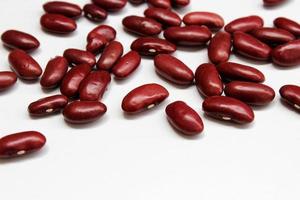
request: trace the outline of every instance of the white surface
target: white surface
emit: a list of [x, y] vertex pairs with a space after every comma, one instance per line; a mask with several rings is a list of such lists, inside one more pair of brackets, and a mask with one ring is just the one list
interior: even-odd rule
[[[183, 89], [174, 87], [157, 76], [154, 71], [152, 60], [144, 58], [140, 67], [132, 77], [123, 82], [112, 82], [103, 100], [109, 109], [105, 117], [95, 123], [82, 126], [71, 126], [64, 122], [62, 114], [40, 119], [31, 119], [26, 110], [29, 103], [47, 95], [56, 94], [58, 90], [46, 94], [41, 89], [39, 84], [30, 84], [19, 81], [13, 89], [0, 94], [0, 111], [1, 131], [0, 136], [24, 130], [38, 130], [45, 134], [48, 139], [46, 148], [39, 153], [18, 160], [0, 161], [0, 199], [15, 200], [19, 199], [44, 200], [64, 199], [77, 200], [99, 199], [112, 200], [220, 200], [251, 200], [255, 199], [272, 200], [300, 200], [300, 131], [299, 115], [280, 104], [278, 90], [283, 85], [289, 83], [300, 84], [300, 68], [285, 70], [276, 68], [271, 64], [251, 63], [266, 74], [266, 83], [275, 89], [277, 96], [273, 103], [265, 108], [255, 109], [255, 123], [246, 127], [240, 127], [206, 118], [201, 109], [202, 100], [195, 87]], [[38, 18], [43, 14], [42, 4], [47, 1], [27, 0], [1, 0], [0, 25], [0, 32], [14, 28], [33, 34], [41, 41], [41, 48], [32, 54], [43, 67], [51, 57], [62, 54], [67, 47], [84, 48], [86, 35], [96, 25], [82, 17], [78, 21], [78, 29], [73, 35], [62, 37], [54, 36], [41, 31]], [[264, 17], [266, 26], [271, 26], [275, 16], [286, 16], [300, 21], [299, 11], [300, 1], [295, 0], [275, 9], [264, 9], [261, 5], [261, 0], [229, 1], [192, 0], [192, 6], [179, 12], [183, 15], [185, 12], [199, 10], [216, 12], [223, 16], [226, 22], [241, 16], [256, 14]], [[133, 118], [125, 118], [120, 107], [121, 100], [127, 92], [139, 85], [151, 82], [163, 84], [170, 92], [169, 99], [153, 110]], [[205, 130], [200, 137], [192, 139], [184, 138], [173, 131], [165, 118], [164, 108], [169, 103], [179, 99], [185, 101], [200, 113], [205, 123]], [[129, 4], [120, 13], [110, 14], [105, 23], [114, 25], [118, 32], [117, 39], [123, 43], [126, 52], [135, 37], [122, 31], [121, 20], [124, 16], [132, 14], [142, 14], [147, 5], [133, 7]], [[195, 70], [198, 65], [207, 61], [206, 49], [185, 51], [181, 49], [174, 54]], [[1, 70], [8, 70], [7, 49], [0, 47]], [[232, 56], [230, 60], [249, 64], [247, 60]], [[83, 6], [89, 0], [73, 0]]]

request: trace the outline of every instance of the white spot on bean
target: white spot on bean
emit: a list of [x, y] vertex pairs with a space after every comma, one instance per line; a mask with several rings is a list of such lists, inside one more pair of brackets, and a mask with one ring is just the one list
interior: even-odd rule
[[20, 150], [22, 151], [18, 151], [17, 154], [18, 155], [23, 155], [27, 152], [24, 150]]
[[151, 104], [147, 106], [147, 109], [150, 109], [154, 107], [155, 105], [156, 104]]
[[156, 50], [154, 49], [149, 49], [149, 52], [152, 53], [156, 53]]
[[223, 120], [230, 121], [232, 119], [229, 117], [222, 117]]
[[54, 109], [50, 108], [45, 111], [48, 113], [50, 113], [54, 111], [52, 110]]
[[296, 104], [294, 104], [294, 106], [295, 108], [300, 110], [300, 106]]

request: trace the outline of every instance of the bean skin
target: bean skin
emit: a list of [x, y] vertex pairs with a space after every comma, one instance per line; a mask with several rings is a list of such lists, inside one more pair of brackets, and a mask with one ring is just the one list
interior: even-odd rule
[[95, 37], [100, 36], [98, 35], [105, 37], [108, 42], [109, 42], [115, 39], [116, 35], [116, 31], [113, 27], [106, 25], [99, 25], [88, 33], [87, 40], [88, 41]]
[[59, 14], [44, 14], [41, 18], [40, 22], [42, 27], [47, 31], [59, 34], [65, 34], [70, 33], [76, 30], [77, 26], [76, 22], [72, 19]]
[[138, 5], [139, 4], [141, 4], [145, 2], [145, 0], [128, 0], [130, 3]]
[[38, 132], [34, 131], [28, 131], [24, 132], [21, 132], [12, 134], [5, 136], [0, 139], [0, 158], [3, 159], [12, 158], [35, 152], [39, 150], [45, 145], [46, 141], [46, 140], [45, 136]]
[[274, 22], [273, 22], [276, 27], [279, 28], [286, 30], [291, 33], [295, 35], [296, 37], [300, 37], [300, 24], [295, 21], [292, 20], [287, 18], [281, 17], [279, 17], [275, 19]]
[[217, 64], [225, 62], [229, 59], [231, 52], [232, 45], [231, 40], [231, 36], [229, 33], [220, 31], [221, 32], [216, 33], [214, 37], [211, 40], [208, 46], [208, 56], [211, 62], [215, 64]]
[[48, 13], [59, 14], [64, 15], [64, 16], [73, 18], [81, 16], [82, 10], [78, 5], [72, 3], [61, 1], [50, 1], [52, 2], [48, 2], [43, 5], [44, 10]]
[[201, 26], [203, 25], [207, 26], [210, 29], [216, 31], [220, 29], [224, 26], [224, 22], [223, 18], [219, 15], [215, 13], [209, 12], [190, 12], [183, 17], [183, 22], [187, 25], [197, 25]]
[[14, 85], [17, 81], [17, 76], [14, 72], [6, 71], [1, 71], [0, 74], [0, 92], [6, 90]]
[[15, 30], [7, 30], [9, 31], [5, 31], [1, 36], [1, 39], [5, 46], [12, 49], [20, 49], [26, 51], [31, 51], [36, 49], [40, 46], [40, 42], [33, 36], [27, 33]]
[[141, 56], [135, 51], [131, 51], [129, 52], [119, 59], [112, 69], [112, 72], [116, 78], [121, 79], [127, 78], [129, 76], [137, 69], [141, 62]]
[[151, 108], [165, 100], [169, 95], [169, 92], [162, 86], [158, 84], [153, 83], [151, 84], [146, 84], [138, 87], [129, 92], [124, 98], [122, 102], [122, 108], [125, 112], [133, 114], [136, 113], [143, 111], [147, 109], [151, 109]]
[[170, 0], [172, 1], [172, 5], [175, 7], [184, 7], [189, 5], [190, 4], [190, 0]]
[[268, 28], [264, 27], [255, 30], [251, 32], [251, 36], [252, 35], [261, 41], [266, 43], [272, 46], [275, 46], [279, 44], [284, 44], [291, 41], [296, 39], [294, 35], [287, 31], [283, 29], [275, 28]]
[[282, 45], [278, 46], [272, 50], [272, 62], [276, 64], [283, 67], [287, 67], [296, 66], [300, 64], [300, 39], [298, 39]]
[[98, 35], [94, 37], [89, 39], [86, 46], [86, 51], [90, 52], [94, 54], [98, 54], [108, 43], [107, 39], [104, 36]]
[[214, 117], [214, 118], [223, 120], [230, 121], [241, 124], [251, 123], [254, 119], [254, 113], [252, 109], [246, 104], [241, 101], [234, 98], [222, 96], [216, 96], [212, 97], [209, 97], [205, 99], [202, 105], [202, 108], [205, 113], [209, 116]]
[[231, 22], [224, 27], [225, 31], [229, 33], [233, 33], [238, 31], [245, 32], [250, 32], [256, 29], [263, 27], [264, 23], [263, 19], [261, 17], [254, 15], [250, 16], [249, 16], [236, 19]]
[[171, 7], [171, 0], [147, 0], [147, 3], [154, 7], [156, 7], [166, 9], [170, 9]]
[[263, 0], [264, 6], [277, 6], [285, 2], [287, 0]]
[[101, 22], [106, 19], [108, 14], [107, 14], [106, 10], [94, 4], [86, 4], [83, 9], [84, 13], [84, 16], [88, 19], [94, 22]]
[[104, 50], [102, 54], [97, 63], [97, 68], [100, 70], [110, 70], [122, 55], [123, 53], [123, 47], [121, 43], [117, 41], [113, 41], [109, 43], [109, 44]]
[[95, 54], [90, 53], [90, 52], [78, 49], [69, 48], [64, 51], [63, 56], [68, 60], [69, 64], [74, 66], [75, 65], [83, 64], [87, 64], [91, 67], [93, 67], [96, 63], [96, 59], [94, 55]]
[[150, 7], [144, 11], [144, 15], [149, 18], [151, 18], [157, 21], [163, 25], [165, 27], [176, 26], [180, 26], [182, 21], [179, 15], [176, 13], [170, 10], [161, 8]]
[[127, 0], [92, 0], [93, 3], [106, 10], [111, 12], [115, 12], [120, 10], [125, 7], [125, 6], [127, 2]]
[[296, 85], [285, 85], [281, 87], [279, 91], [282, 99], [290, 105], [294, 107], [297, 111], [300, 111], [300, 87]]

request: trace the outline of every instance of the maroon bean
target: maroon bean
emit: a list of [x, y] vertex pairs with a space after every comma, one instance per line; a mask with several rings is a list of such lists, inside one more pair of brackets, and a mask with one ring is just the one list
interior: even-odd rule
[[9, 31], [5, 31], [2, 35], [1, 38], [5, 46], [6, 46], [12, 49], [21, 49], [25, 51], [29, 51], [37, 49], [40, 45], [39, 41], [33, 36], [27, 33], [15, 30], [7, 30]]
[[213, 97], [209, 97], [205, 99], [202, 105], [202, 107], [205, 113], [210, 116], [215, 118], [218, 119], [235, 122], [240, 124], [251, 123], [254, 119], [254, 113], [252, 109], [246, 104], [241, 101], [234, 98], [222, 96], [215, 96]]
[[217, 69], [219, 73], [224, 79], [231, 80], [236, 80], [252, 82], [262, 82], [266, 79], [265, 78], [264, 74], [260, 71], [252, 67], [236, 63], [230, 62], [224, 62], [226, 63], [221, 63], [217, 68]]
[[122, 102], [122, 110], [128, 113], [135, 113], [140, 112], [146, 109], [150, 109], [164, 100], [169, 96], [169, 92], [162, 86], [158, 84], [153, 83], [151, 84], [146, 84], [138, 87], [129, 92], [124, 98]]
[[109, 43], [109, 44], [104, 50], [102, 54], [97, 63], [97, 68], [103, 70], [110, 70], [123, 54], [123, 47], [121, 43], [117, 41], [113, 41]]
[[239, 31], [244, 32], [250, 32], [255, 29], [263, 27], [264, 23], [263, 19], [261, 17], [254, 15], [250, 16], [249, 16], [236, 19], [231, 22], [225, 26], [225, 31], [232, 33]]
[[224, 21], [222, 17], [219, 15], [215, 13], [209, 12], [190, 12], [183, 17], [183, 22], [187, 25], [200, 25], [200, 26], [204, 25], [213, 30], [217, 30], [221, 29], [224, 25]]
[[99, 35], [105, 37], [108, 42], [109, 42], [115, 39], [116, 35], [116, 31], [113, 27], [106, 25], [100, 25], [98, 26], [91, 31], [89, 33], [87, 37], [87, 39], [88, 41], [93, 38], [99, 36]]
[[79, 88], [79, 92], [80, 100], [85, 101], [97, 101], [102, 98], [103, 95], [106, 90], [107, 87], [111, 80], [110, 74], [108, 72], [104, 71], [94, 71], [96, 72], [91, 72], [80, 84]]
[[148, 3], [152, 6], [160, 8], [169, 9], [171, 8], [171, 0], [147, 0]]
[[132, 32], [139, 35], [146, 36], [152, 36], [157, 35], [162, 31], [162, 27], [161, 24], [154, 20], [150, 18], [137, 16], [135, 15], [131, 15], [126, 17], [122, 20], [122, 22], [123, 26], [130, 32]]
[[47, 3], [46, 2], [43, 6], [45, 12], [49, 13], [58, 14], [64, 15], [64, 16], [73, 18], [74, 17], [78, 17], [81, 15], [82, 11], [82, 9], [77, 5], [72, 3], [61, 1], [52, 1]]
[[137, 69], [140, 64], [141, 60], [141, 56], [135, 51], [131, 51], [129, 52], [119, 59], [112, 69], [112, 73], [114, 74], [116, 78], [121, 79], [123, 79], [127, 77], [131, 74]]
[[300, 87], [296, 85], [285, 85], [281, 87], [279, 91], [282, 98], [284, 100], [290, 105], [294, 107], [295, 109], [299, 111], [300, 109]]
[[94, 66], [96, 62], [96, 58], [95, 58], [94, 54], [91, 53], [87, 51], [77, 49], [69, 48], [64, 51], [63, 56], [68, 60], [69, 64], [74, 65], [72, 66], [82, 64], [87, 64], [91, 67], [93, 67]]
[[47, 31], [59, 34], [66, 34], [75, 31], [77, 27], [76, 22], [72, 19], [59, 14], [44, 14], [41, 18], [40, 22], [42, 27]]
[[19, 78], [27, 80], [34, 80], [38, 79], [41, 74], [42, 74], [42, 70], [40, 66], [32, 57], [22, 50], [16, 49], [17, 50], [13, 50], [9, 55], [9, 61], [12, 69], [15, 71]]
[[181, 85], [189, 85], [193, 83], [194, 77], [193, 71], [184, 64], [183, 62], [176, 58], [168, 54], [160, 54], [156, 56], [155, 55], [154, 61], [156, 72], [164, 78], [172, 82], [173, 83]]
[[287, 0], [263, 0], [264, 5], [267, 6], [276, 6], [285, 2]]
[[127, 0], [92, 0], [93, 3], [104, 9], [108, 11], [114, 12], [119, 10], [123, 8], [123, 6], [124, 8], [127, 2]]
[[28, 107], [28, 112], [33, 116], [44, 116], [58, 112], [60, 112], [68, 103], [68, 99], [66, 96], [62, 95], [55, 95], [51, 96], [43, 98], [31, 103]]
[[280, 66], [285, 67], [296, 66], [300, 64], [300, 39], [298, 39], [282, 45], [278, 46], [272, 50], [272, 61], [276, 64]]
[[292, 20], [287, 18], [281, 17], [279, 17], [275, 19], [273, 23], [274, 23], [274, 25], [278, 28], [284, 29], [295, 35], [296, 37], [300, 37], [300, 24], [295, 21]]
[[202, 120], [198, 113], [184, 102], [182, 101], [175, 101], [167, 106], [165, 110], [166, 114], [167, 114], [167, 118], [170, 123], [175, 129], [179, 131], [183, 134], [189, 136], [194, 136], [201, 133], [203, 131], [204, 127]]
[[1, 71], [0, 74], [0, 91], [6, 90], [7, 89], [13, 86], [17, 81], [17, 77], [15, 73], [14, 72], [6, 71]]
[[60, 86], [60, 90], [62, 94], [70, 98], [71, 97], [73, 97], [78, 94], [78, 92], [80, 84], [85, 77], [90, 73], [91, 69], [91, 68], [89, 65], [85, 64], [80, 64], [80, 65], [73, 67], [64, 77]]
[[231, 43], [231, 36], [230, 34], [226, 32], [221, 31], [217, 33], [216, 33], [214, 37], [211, 40], [208, 46], [208, 56], [211, 62], [215, 64], [220, 64], [218, 63], [226, 62], [229, 58], [230, 57], [232, 44]]
[[107, 39], [103, 36], [100, 35], [96, 36], [88, 40], [86, 47], [86, 49], [89, 53], [90, 52], [94, 54], [98, 54], [108, 43]]
[[25, 154], [31, 153], [35, 152], [39, 150], [45, 145], [46, 141], [46, 140], [45, 136], [38, 132], [34, 131], [28, 131], [24, 132], [21, 132], [12, 134], [5, 136], [0, 139], [0, 158], [11, 158], [21, 156]]
[[145, 0], [128, 0], [130, 3], [135, 4], [141, 4], [145, 2]]
[[196, 70], [195, 75], [195, 83], [198, 90], [202, 95], [206, 97], [211, 96], [218, 96], [222, 94], [223, 90], [223, 84], [215, 65], [208, 63], [204, 63], [199, 66]]
[[184, 7], [190, 4], [190, 0], [170, 0], [172, 1], [172, 5], [175, 7]]
[[170, 10], [161, 8], [150, 7], [144, 11], [144, 15], [149, 18], [151, 18], [157, 21], [163, 25], [165, 27], [176, 26], [180, 26], [182, 21], [179, 15], [176, 13]]
[[94, 4], [86, 4], [83, 9], [84, 13], [84, 16], [88, 19], [95, 22], [101, 22], [106, 19], [108, 14], [107, 13], [104, 9]]
[[206, 27], [204, 26], [186, 26], [184, 27], [171, 27], [167, 28], [164, 32], [164, 37], [169, 41], [175, 44], [180, 45], [192, 46], [205, 45], [211, 38], [212, 34], [210, 30]]
[[242, 32], [235, 32], [233, 35], [233, 42], [234, 50], [238, 53], [249, 58], [257, 60], [269, 60], [271, 53], [272, 49], [266, 44], [257, 39], [250, 35]]

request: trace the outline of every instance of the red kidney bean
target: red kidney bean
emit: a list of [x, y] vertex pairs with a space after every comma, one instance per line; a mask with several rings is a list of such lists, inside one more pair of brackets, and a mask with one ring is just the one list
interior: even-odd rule
[[176, 13], [170, 10], [161, 8], [150, 7], [144, 11], [144, 15], [149, 18], [151, 18], [157, 21], [163, 25], [165, 27], [176, 26], [180, 26], [182, 21], [179, 15]]
[[51, 96], [43, 98], [31, 103], [28, 107], [28, 112], [33, 116], [44, 116], [58, 112], [60, 112], [68, 103], [68, 99], [66, 96], [62, 95], [55, 95]]
[[270, 87], [266, 85], [258, 83], [248, 82], [236, 81], [232, 81], [225, 86], [224, 92], [226, 95], [240, 100], [246, 103], [251, 105], [260, 106], [265, 105], [269, 103], [274, 99], [275, 95], [275, 94], [274, 90]]
[[12, 134], [5, 136], [0, 139], [0, 158], [11, 158], [21, 156], [25, 154], [31, 153], [39, 150], [45, 145], [46, 141], [46, 140], [45, 136], [38, 132], [34, 131], [27, 131], [25, 132], [21, 132]]
[[204, 25], [213, 30], [217, 30], [221, 29], [224, 25], [224, 21], [222, 17], [219, 15], [215, 13], [209, 12], [190, 12], [183, 17], [183, 22], [187, 25], [200, 25], [200, 26]]
[[254, 113], [252, 109], [246, 104], [241, 101], [234, 98], [222, 96], [215, 96], [213, 97], [209, 97], [205, 99], [202, 105], [204, 112], [208, 115], [217, 119], [226, 120], [226, 121], [230, 121], [242, 124], [251, 123], [254, 119]]
[[42, 27], [47, 31], [59, 34], [66, 34], [72, 32], [76, 30], [77, 26], [76, 22], [72, 19], [59, 14], [44, 14], [41, 18], [40, 22]]
[[73, 67], [64, 77], [60, 86], [60, 90], [62, 94], [70, 98], [71, 97], [73, 97], [78, 94], [78, 92], [80, 84], [85, 77], [90, 73], [91, 69], [91, 68], [89, 65], [85, 64], [80, 64], [80, 65]]
[[230, 57], [232, 44], [231, 43], [231, 36], [230, 34], [226, 32], [221, 31], [217, 33], [216, 33], [214, 37], [211, 40], [208, 46], [208, 56], [211, 62], [215, 64], [220, 64], [218, 63], [226, 62], [229, 58]]
[[116, 78], [121, 79], [123, 79], [127, 77], [131, 74], [137, 69], [140, 64], [141, 60], [141, 56], [135, 51], [131, 51], [129, 52], [119, 59], [112, 69], [112, 72]]
[[63, 16], [74, 18], [72, 17], [77, 17], [81, 16], [82, 10], [78, 5], [72, 3], [61, 1], [53, 1], [46, 3], [43, 5], [44, 11], [48, 13], [58, 14], [65, 15]]
[[263, 27], [264, 23], [263, 19], [261, 17], [254, 15], [250, 16], [249, 16], [236, 19], [231, 22], [225, 26], [225, 31], [232, 33], [239, 31], [244, 32], [250, 32], [255, 29]]
[[83, 7], [84, 15], [85, 17], [90, 20], [96, 22], [101, 22], [106, 19], [108, 14], [107, 14], [106, 10], [94, 4], [87, 4]]
[[103, 70], [110, 70], [123, 54], [123, 47], [121, 43], [117, 41], [113, 41], [109, 43], [109, 44], [104, 50], [102, 54], [97, 63], [97, 68]]
[[184, 7], [190, 4], [190, 0], [170, 0], [172, 1], [172, 5], [175, 7]]
[[92, 0], [93, 3], [104, 9], [108, 11], [114, 12], [119, 10], [123, 8], [123, 6], [124, 8], [127, 2], [127, 0]]
[[95, 58], [94, 54], [91, 53], [87, 51], [77, 49], [69, 48], [64, 51], [63, 56], [68, 60], [69, 64], [74, 65], [83, 64], [87, 64], [91, 67], [93, 67], [94, 66], [96, 62], [96, 58]]
[[238, 53], [249, 58], [257, 60], [269, 60], [271, 53], [272, 49], [266, 44], [257, 39], [250, 35], [242, 32], [235, 32], [233, 35], [233, 42], [234, 50]]
[[183, 134], [189, 136], [194, 136], [202, 132], [204, 128], [204, 126], [201, 118], [196, 111], [186, 104], [185, 102], [181, 101], [175, 101], [167, 106], [165, 110], [166, 114], [167, 114], [167, 118], [170, 123], [175, 129], [179, 131]]
[[260, 71], [252, 67], [236, 63], [230, 62], [224, 62], [226, 63], [221, 63], [217, 68], [218, 71], [221, 76], [225, 79], [232, 80], [236, 80], [252, 82], [262, 82], [266, 79], [265, 78], [264, 74]]
[[152, 6], [160, 8], [169, 9], [171, 8], [171, 0], [147, 0], [148, 3]]
[[287, 18], [281, 17], [279, 17], [275, 19], [274, 22], [273, 22], [276, 27], [279, 28], [286, 30], [291, 33], [295, 35], [296, 37], [300, 37], [300, 24], [295, 21], [292, 20]]
[[92, 53], [94, 54], [98, 54], [108, 43], [107, 39], [103, 36], [99, 35], [89, 39], [87, 43], [86, 48], [87, 51]]
[[135, 4], [141, 4], [145, 2], [145, 0], [128, 0], [130, 3]]
[[33, 36], [27, 33], [15, 30], [7, 30], [9, 31], [5, 31], [2, 35], [1, 38], [5, 46], [6, 46], [13, 49], [21, 49], [25, 51], [29, 51], [37, 49], [40, 45], [39, 41]]
[[6, 90], [7, 89], [13, 86], [17, 81], [17, 77], [15, 73], [14, 72], [6, 71], [1, 71], [0, 74], [0, 91]]
[[183, 62], [176, 58], [168, 54], [160, 54], [156, 56], [155, 55], [154, 61], [156, 72], [164, 78], [172, 82], [173, 83], [181, 85], [189, 85], [193, 83], [194, 77], [193, 71], [184, 64]]
[[300, 64], [300, 39], [298, 39], [282, 45], [278, 46], [272, 50], [272, 62], [280, 66], [286, 67], [295, 66]]
[[94, 71], [96, 72], [91, 72], [80, 84], [79, 88], [79, 92], [80, 100], [85, 101], [97, 101], [102, 98], [103, 95], [107, 87], [111, 80], [110, 74], [108, 72], [104, 71]]
[[215, 66], [215, 65], [208, 63], [204, 63], [199, 66], [196, 70], [195, 75], [195, 83], [198, 90], [202, 95], [206, 97], [211, 96], [218, 96], [222, 94], [223, 90], [223, 84], [219, 74]]
[[130, 32], [132, 32], [139, 35], [148, 36], [152, 36], [157, 35], [162, 31], [162, 27], [161, 24], [154, 20], [150, 18], [137, 16], [136, 15], [132, 15], [124, 18], [122, 21], [123, 26]]
[[263, 0], [264, 5], [267, 6], [276, 6], [285, 2], [287, 0]]
[[108, 42], [109, 42], [115, 39], [116, 35], [116, 31], [113, 27], [106, 25], [100, 25], [98, 26], [91, 31], [89, 33], [87, 37], [87, 39], [88, 41], [93, 38], [99, 36], [99, 35], [105, 37]]
[[138, 87], [129, 92], [124, 98], [122, 102], [122, 110], [128, 113], [135, 113], [140, 112], [146, 109], [150, 109], [163, 101], [169, 96], [169, 92], [162, 86], [158, 84], [153, 83], [151, 84], [146, 84]]
[[66, 106], [64, 110], [63, 109], [63, 114], [66, 121], [70, 123], [77, 124], [89, 123], [94, 121], [98, 119], [103, 116], [106, 112], [107, 111], [107, 107], [102, 103], [97, 101], [74, 101]]
[[30, 80], [34, 80], [38, 79], [41, 74], [42, 74], [42, 70], [40, 66], [32, 57], [22, 50], [16, 49], [17, 50], [13, 50], [9, 55], [9, 61], [12, 68], [21, 79]]
[[285, 85], [281, 87], [279, 91], [282, 98], [284, 100], [289, 104], [295, 108], [295, 109], [299, 111], [300, 109], [300, 87], [296, 85]]

